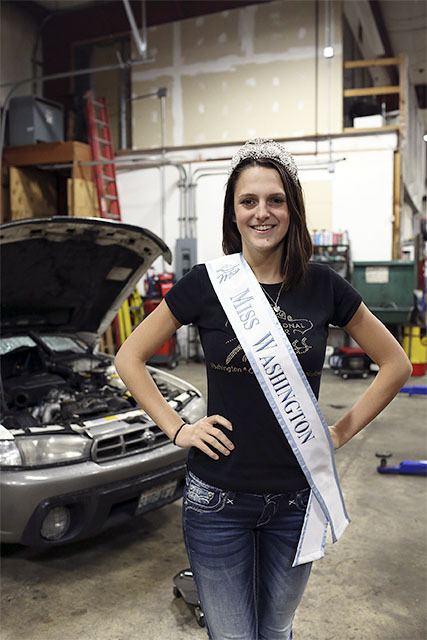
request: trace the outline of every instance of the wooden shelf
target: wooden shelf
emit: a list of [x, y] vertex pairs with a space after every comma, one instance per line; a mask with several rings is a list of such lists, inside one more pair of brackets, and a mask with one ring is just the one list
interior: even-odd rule
[[92, 180], [92, 171], [90, 166], [83, 167], [79, 165], [79, 162], [86, 162], [92, 160], [90, 148], [87, 144], [75, 141], [69, 141], [65, 142], [43, 143], [10, 147], [5, 148], [3, 159], [5, 165], [19, 167], [35, 165], [52, 164], [73, 163], [72, 172], [72, 177], [81, 179]]
[[344, 68], [347, 69], [364, 68], [386, 66], [396, 66], [400, 64], [401, 60], [397, 56], [392, 58], [382, 58], [362, 60], [350, 60], [344, 62]]
[[[92, 160], [90, 145], [75, 141], [43, 143], [10, 147], [5, 148], [3, 165], [4, 169], [2, 221], [34, 217], [44, 217], [52, 215], [91, 216], [99, 216], [95, 187], [92, 178], [92, 167], [79, 164]], [[69, 165], [66, 171], [59, 171], [58, 165]]]
[[399, 131], [399, 125], [384, 125], [380, 127], [369, 127], [362, 128], [350, 127], [346, 127], [343, 129], [343, 133], [348, 134], [366, 134], [380, 132], [384, 132]]
[[389, 86], [379, 86], [360, 88], [345, 89], [343, 93], [345, 97], [371, 96], [382, 95], [400, 94], [400, 89], [399, 85], [391, 85]]

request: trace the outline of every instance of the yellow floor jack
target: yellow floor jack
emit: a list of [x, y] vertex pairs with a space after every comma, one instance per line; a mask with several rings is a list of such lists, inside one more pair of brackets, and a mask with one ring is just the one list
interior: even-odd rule
[[125, 340], [140, 323], [144, 318], [144, 311], [142, 298], [137, 288], [135, 289], [131, 295], [125, 301], [120, 308], [118, 314], [120, 346]]
[[113, 322], [114, 340], [116, 349], [116, 352], [126, 339], [139, 324], [143, 320], [145, 316], [142, 298], [137, 288], [135, 289], [129, 297], [124, 302], [121, 306], [116, 317]]

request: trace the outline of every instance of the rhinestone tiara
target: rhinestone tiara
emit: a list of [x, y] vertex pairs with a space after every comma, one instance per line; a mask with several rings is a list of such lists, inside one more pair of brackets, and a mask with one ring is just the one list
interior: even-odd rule
[[298, 172], [296, 164], [290, 153], [286, 151], [283, 145], [271, 139], [259, 138], [255, 138], [247, 141], [235, 154], [231, 160], [230, 175], [238, 165], [244, 160], [249, 158], [256, 159], [273, 159], [283, 165], [295, 183], [298, 181]]

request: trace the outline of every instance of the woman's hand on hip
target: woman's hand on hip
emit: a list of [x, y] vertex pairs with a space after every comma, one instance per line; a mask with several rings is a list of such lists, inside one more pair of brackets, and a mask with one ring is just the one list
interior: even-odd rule
[[222, 416], [217, 415], [206, 416], [192, 424], [185, 425], [180, 431], [175, 441], [176, 445], [182, 448], [196, 447], [216, 461], [220, 457], [215, 450], [225, 455], [229, 455], [234, 448], [233, 442], [214, 424], [219, 424], [232, 431], [232, 426], [231, 422]]

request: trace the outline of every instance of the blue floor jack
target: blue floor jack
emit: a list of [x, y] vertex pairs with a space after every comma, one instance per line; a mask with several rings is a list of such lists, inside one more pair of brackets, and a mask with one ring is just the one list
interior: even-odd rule
[[380, 459], [380, 464], [377, 468], [377, 472], [385, 474], [391, 474], [414, 475], [427, 476], [427, 460], [402, 460], [398, 466], [387, 466], [387, 459], [393, 455], [390, 453], [375, 453], [376, 457]]
[[400, 393], [408, 393], [409, 397], [413, 396], [414, 395], [427, 395], [427, 386], [423, 385], [408, 385], [410, 386], [405, 386], [400, 389]]

